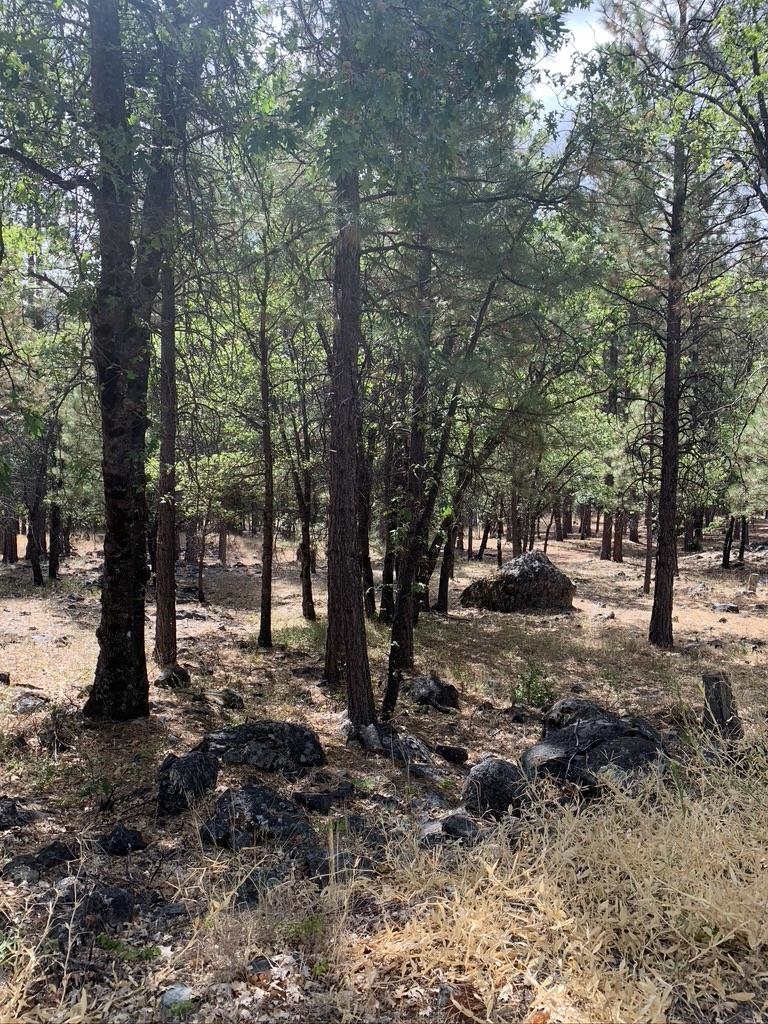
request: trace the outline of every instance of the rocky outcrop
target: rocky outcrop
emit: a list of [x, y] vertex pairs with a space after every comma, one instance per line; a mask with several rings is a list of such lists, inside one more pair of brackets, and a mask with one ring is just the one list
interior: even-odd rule
[[472, 768], [465, 782], [462, 792], [462, 800], [467, 810], [481, 815], [488, 814], [499, 819], [511, 811], [518, 811], [526, 797], [528, 789], [528, 782], [522, 771], [515, 765], [505, 760], [493, 757], [487, 757]]
[[222, 762], [231, 765], [247, 765], [266, 772], [278, 772], [289, 778], [296, 778], [302, 775], [310, 768], [324, 766], [327, 762], [325, 754], [316, 734], [309, 728], [291, 723], [265, 720], [229, 727], [207, 735], [197, 747], [198, 751], [212, 755]]
[[536, 609], [571, 609], [576, 585], [542, 553], [535, 551], [525, 554], [503, 565], [495, 574], [475, 581], [461, 593], [460, 603], [464, 607], [475, 607], [491, 611], [514, 612]]

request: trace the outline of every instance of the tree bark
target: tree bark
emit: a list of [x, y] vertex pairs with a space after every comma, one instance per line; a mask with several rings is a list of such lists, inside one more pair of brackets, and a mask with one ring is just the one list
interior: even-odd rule
[[370, 452], [374, 443], [375, 431], [372, 431], [368, 439], [367, 449], [360, 440], [358, 470], [359, 474], [358, 485], [358, 536], [361, 564], [361, 576], [365, 615], [367, 619], [374, 619], [376, 615], [375, 587], [370, 552], [371, 482]]
[[62, 521], [60, 505], [55, 501], [51, 503], [50, 514], [50, 529], [48, 575], [50, 580], [57, 580], [59, 572], [62, 541]]
[[176, 446], [177, 424], [176, 369], [176, 310], [175, 277], [171, 264], [166, 258], [161, 271], [160, 378], [160, 439], [156, 546], [155, 559], [156, 600], [155, 659], [161, 667], [177, 664], [176, 599]]
[[603, 523], [600, 558], [602, 560], [611, 560], [612, 550], [613, 514], [605, 510], [603, 518]]
[[476, 560], [482, 562], [484, 558], [484, 555], [490, 533], [491, 523], [490, 516], [484, 521], [483, 531], [479, 547], [476, 556]]
[[741, 525], [739, 549], [738, 560], [741, 564], [744, 562], [746, 546], [749, 539], [749, 531], [748, 520], [746, 516], [741, 516]]
[[623, 562], [623, 543], [624, 521], [624, 512], [618, 511], [615, 516], [614, 525], [613, 548], [613, 561], [619, 563]]
[[[262, 518], [262, 570], [260, 600], [260, 623], [257, 641], [258, 647], [267, 649], [272, 647], [271, 623], [273, 562], [275, 537], [274, 528], [274, 459], [271, 422], [271, 385], [269, 359], [269, 339], [267, 325], [268, 297], [270, 281], [270, 261], [265, 257], [264, 277], [259, 298], [259, 319], [258, 346], [261, 416], [262, 457], [264, 470], [264, 498]], [[265, 254], [268, 246], [264, 239]]]
[[335, 247], [334, 292], [336, 319], [331, 357], [332, 395], [330, 434], [328, 564], [328, 627], [325, 660], [325, 676], [334, 691], [346, 686], [348, 714], [354, 729], [373, 723], [375, 716], [360, 579], [357, 521], [357, 460], [360, 431], [358, 386], [358, 355], [360, 347], [361, 294], [358, 175], [356, 171], [345, 171], [337, 179], [337, 207], [340, 225]]
[[724, 569], [730, 568], [730, 559], [733, 541], [735, 525], [735, 518], [731, 515], [724, 539], [721, 567]]

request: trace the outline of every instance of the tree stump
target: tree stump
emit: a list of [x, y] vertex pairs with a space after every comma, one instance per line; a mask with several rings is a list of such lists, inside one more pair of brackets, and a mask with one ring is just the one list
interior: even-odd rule
[[704, 672], [703, 677], [705, 700], [703, 723], [705, 730], [718, 735], [727, 740], [735, 740], [743, 737], [743, 725], [738, 713], [735, 697], [727, 674], [723, 672]]

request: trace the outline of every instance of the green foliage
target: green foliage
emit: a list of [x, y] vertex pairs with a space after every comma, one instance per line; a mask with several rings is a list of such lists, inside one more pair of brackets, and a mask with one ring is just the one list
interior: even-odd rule
[[537, 665], [531, 664], [519, 675], [510, 686], [510, 696], [512, 705], [519, 702], [542, 708], [552, 703], [555, 697], [555, 692], [551, 681], [544, 671]]

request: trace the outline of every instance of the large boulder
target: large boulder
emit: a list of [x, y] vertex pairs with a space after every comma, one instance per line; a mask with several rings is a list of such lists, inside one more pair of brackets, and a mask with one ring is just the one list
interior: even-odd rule
[[509, 612], [524, 611], [530, 609], [571, 609], [575, 584], [542, 553], [534, 550], [504, 564], [495, 574], [475, 581], [461, 593], [460, 603], [464, 607], [476, 607], [490, 611]]
[[236, 790], [228, 789], [217, 799], [212, 817], [202, 826], [201, 835], [205, 842], [234, 850], [252, 846], [263, 841], [305, 841], [311, 838], [312, 832], [306, 818], [296, 804], [283, 798], [270, 787], [253, 784]]
[[459, 691], [453, 684], [444, 682], [436, 675], [415, 676], [402, 684], [402, 693], [418, 705], [430, 707], [442, 712], [459, 709]]
[[233, 765], [247, 765], [266, 772], [278, 772], [289, 778], [296, 778], [302, 775], [310, 768], [324, 766], [328, 761], [317, 736], [310, 728], [290, 723], [266, 720], [229, 727], [205, 736], [196, 749], [216, 757], [222, 762]]
[[529, 778], [545, 774], [562, 781], [591, 789], [598, 787], [602, 773], [610, 773], [614, 778], [650, 769], [663, 755], [663, 741], [656, 729], [645, 720], [637, 717], [621, 717], [590, 702], [574, 700], [559, 702], [548, 713], [544, 739], [523, 753], [521, 765]]
[[500, 819], [511, 810], [514, 812], [519, 810], [526, 797], [528, 789], [528, 782], [522, 771], [515, 765], [500, 758], [488, 757], [473, 767], [465, 781], [462, 793], [462, 800], [467, 810], [480, 814], [487, 814]]

